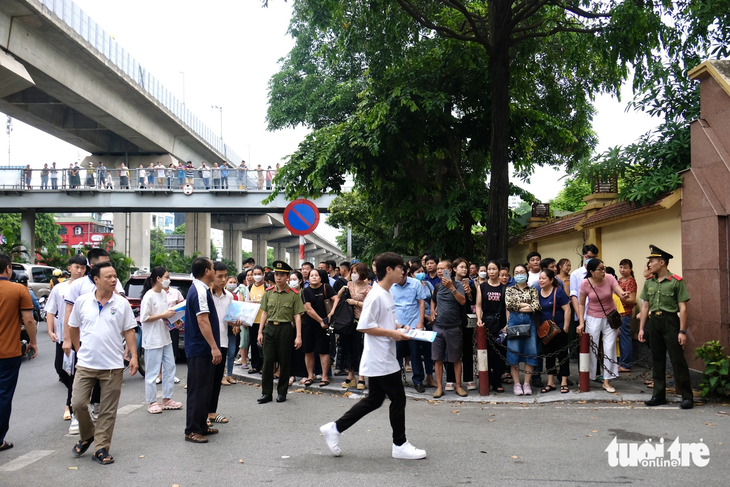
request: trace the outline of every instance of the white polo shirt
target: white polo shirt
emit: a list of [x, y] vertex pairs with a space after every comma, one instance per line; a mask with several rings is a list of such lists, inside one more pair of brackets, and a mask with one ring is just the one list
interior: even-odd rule
[[57, 343], [61, 343], [63, 340], [63, 325], [65, 318], [66, 305], [65, 301], [65, 297], [68, 293], [72, 282], [66, 281], [54, 285], [54, 286], [47, 300], [45, 307], [46, 313], [55, 316], [54, 327], [54, 333], [57, 337]]
[[[95, 292], [96, 288], [95, 284], [89, 275], [87, 275], [73, 281], [69, 290], [65, 297], [65, 302], [74, 306], [75, 301], [82, 295], [92, 292]], [[115, 289], [119, 294], [124, 295], [124, 290], [118, 278]]]
[[81, 346], [77, 353], [79, 366], [97, 370], [123, 369], [124, 340], [123, 335], [124, 331], [136, 328], [136, 321], [130, 304], [124, 297], [114, 294], [108, 302], [102, 307], [96, 298], [95, 292], [80, 295], [75, 303], [69, 319], [69, 327], [79, 328]]
[[228, 291], [224, 289], [222, 295], [219, 296], [211, 287], [211, 292], [218, 317], [220, 334], [220, 348], [228, 348], [228, 324], [224, 320], [225, 317], [230, 306], [233, 301], [233, 295]]

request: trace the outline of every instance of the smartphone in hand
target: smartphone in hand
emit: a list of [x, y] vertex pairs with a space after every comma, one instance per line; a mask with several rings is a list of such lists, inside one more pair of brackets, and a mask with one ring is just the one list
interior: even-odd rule
[[451, 280], [451, 274], [449, 270], [446, 269], [442, 271], [443, 279]]

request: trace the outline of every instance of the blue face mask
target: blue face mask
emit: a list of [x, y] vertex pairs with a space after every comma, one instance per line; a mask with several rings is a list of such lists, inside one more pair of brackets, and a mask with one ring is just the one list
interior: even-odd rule
[[516, 282], [517, 283], [522, 284], [520, 283], [525, 283], [527, 280], [527, 275], [523, 274], [518, 274], [520, 275], [515, 275], [514, 278]]
[[584, 265], [586, 265], [592, 260], [594, 259], [592, 258], [585, 258], [584, 261]]
[[426, 273], [420, 272], [422, 273], [417, 273], [415, 274], [415, 278], [420, 281], [423, 281], [425, 278]]

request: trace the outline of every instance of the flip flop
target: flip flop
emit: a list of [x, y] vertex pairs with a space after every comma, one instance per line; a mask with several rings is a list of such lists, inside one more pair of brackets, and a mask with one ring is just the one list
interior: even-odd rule
[[291, 387], [295, 381], [296, 380], [294, 376], [291, 376], [289, 380], [289, 384]]
[[542, 393], [546, 393], [557, 390], [555, 386], [548, 385], [543, 388], [542, 388], [540, 392]]
[[9, 442], [3, 441], [3, 442], [0, 446], [0, 451], [8, 450], [13, 448], [14, 445], [13, 444]]
[[319, 387], [324, 387], [330, 384], [330, 381], [324, 380], [323, 380], [319, 383]]
[[561, 385], [560, 390], [560, 392], [564, 394], [564, 393], [568, 393], [570, 389], [569, 390], [569, 386], [566, 385], [564, 386]]
[[229, 421], [226, 417], [220, 414], [218, 414], [214, 417], [216, 418], [210, 419], [210, 418], [207, 420], [213, 423], [228, 423]]
[[306, 379], [303, 384], [303, 385], [308, 386], [312, 385], [314, 381], [311, 379]]

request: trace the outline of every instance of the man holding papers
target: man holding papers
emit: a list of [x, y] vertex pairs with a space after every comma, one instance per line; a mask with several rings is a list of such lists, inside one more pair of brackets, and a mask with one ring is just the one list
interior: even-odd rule
[[[425, 301], [430, 298], [426, 290], [417, 279], [408, 276], [404, 273], [402, 279], [393, 285], [390, 289], [395, 304], [396, 322], [401, 325], [420, 330], [424, 330]], [[418, 340], [410, 340], [408, 344], [409, 348], [413, 373], [412, 379], [417, 392], [424, 393], [425, 389], [423, 382], [425, 375], [422, 357], [429, 362], [431, 358], [430, 349], [430, 343]]]
[[[426, 457], [426, 451], [414, 447], [406, 440], [405, 429], [405, 412], [406, 398], [400, 374], [400, 366], [396, 358], [396, 349], [395, 342], [410, 339], [407, 335], [397, 330], [395, 306], [393, 296], [389, 291], [394, 284], [402, 281], [405, 263], [399, 255], [389, 252], [377, 256], [375, 260], [376, 273], [378, 281], [365, 299], [357, 330], [365, 334], [364, 341], [364, 349], [359, 369], [360, 373], [370, 378], [370, 394], [356, 404], [337, 421], [328, 423], [319, 428], [331, 452], [336, 456], [341, 456], [339, 441], [340, 434], [352, 426], [363, 417], [381, 406], [386, 395], [390, 398], [390, 421], [393, 432], [392, 457], [400, 459], [420, 459]], [[405, 330], [409, 331], [410, 327], [404, 326]]]

